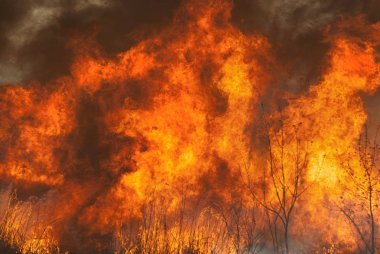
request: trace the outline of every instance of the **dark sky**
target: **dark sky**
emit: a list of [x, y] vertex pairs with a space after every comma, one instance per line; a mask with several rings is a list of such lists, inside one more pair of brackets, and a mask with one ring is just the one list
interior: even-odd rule
[[[39, 0], [32, 1], [26, 0], [1, 0], [0, 5], [0, 83], [11, 82], [19, 82], [33, 80], [45, 81], [67, 73], [72, 56], [71, 52], [66, 46], [68, 40], [77, 33], [85, 33], [94, 30], [98, 31], [97, 39], [107, 53], [112, 54], [126, 50], [140, 40], [159, 30], [170, 22], [181, 1], [177, 0]], [[321, 28], [330, 23], [334, 22], [336, 18], [343, 14], [357, 15], [364, 13], [372, 23], [380, 18], [380, 0], [258, 0], [234, 0], [235, 7], [233, 11], [233, 21], [244, 33], [263, 33], [269, 38], [273, 45], [278, 46], [279, 58], [284, 59], [298, 57], [303, 66], [294, 66], [300, 71], [306, 72], [311, 70], [303, 70], [306, 63], [314, 65], [322, 56], [327, 47], [321, 43]], [[308, 53], [313, 49], [313, 54]]]
[[34, 80], [38, 80], [43, 82], [68, 73], [69, 67], [73, 56], [71, 50], [66, 46], [68, 40], [77, 34], [89, 33], [94, 30], [98, 31], [97, 39], [99, 43], [107, 53], [112, 54], [126, 50], [138, 41], [155, 32], [170, 21], [175, 10], [179, 5], [179, 1], [174, 0], [157, 1], [153, 0], [48, 0], [0, 0], [0, 83], [9, 82], [18, 82]]
[[[34, 80], [48, 84], [48, 81], [60, 76], [68, 74], [73, 58], [73, 53], [67, 46], [68, 40], [78, 34], [83, 34], [97, 31], [96, 38], [104, 51], [111, 56], [128, 49], [139, 41], [157, 32], [171, 22], [176, 10], [184, 0], [44, 0], [0, 0], [0, 83], [11, 83], [18, 84]], [[304, 90], [311, 83], [315, 83], [321, 72], [329, 46], [323, 39], [323, 29], [326, 25], [333, 24], [336, 20], [345, 16], [362, 15], [371, 23], [380, 20], [380, 0], [235, 0], [234, 5], [232, 22], [246, 34], [257, 33], [264, 34], [272, 44], [279, 63], [288, 67], [290, 73], [277, 87], [295, 92]], [[371, 107], [369, 111], [371, 115], [376, 115], [380, 92], [378, 96], [366, 98]]]
[[[85, 33], [94, 30], [98, 31], [97, 39], [104, 50], [110, 54], [126, 50], [140, 40], [158, 31], [172, 20], [175, 10], [180, 6], [181, 0], [37, 0], [33, 1], [25, 0], [1, 0], [0, 5], [0, 83], [11, 82], [19, 82], [33, 80], [45, 81], [67, 73], [72, 56], [70, 49], [66, 48], [67, 41], [77, 33]], [[380, 0], [234, 0], [235, 7], [233, 11], [233, 22], [245, 33], [264, 33], [278, 49], [279, 58], [284, 59], [298, 57], [303, 66], [294, 66], [300, 71], [306, 72], [304, 63], [315, 64], [327, 48], [321, 41], [321, 29], [327, 24], [334, 22], [339, 15], [346, 14], [353, 15], [364, 14], [372, 22], [380, 19]], [[313, 48], [313, 54], [309, 53]]]

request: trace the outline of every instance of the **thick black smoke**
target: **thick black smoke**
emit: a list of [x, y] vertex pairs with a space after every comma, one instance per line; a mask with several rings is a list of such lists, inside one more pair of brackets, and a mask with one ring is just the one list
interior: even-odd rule
[[118, 52], [126, 51], [138, 41], [156, 32], [162, 27], [171, 21], [173, 15], [180, 2], [176, 0], [157, 1], [153, 0], [81, 0], [77, 1], [71, 0], [38, 0], [34, 1], [22, 0], [2, 0], [0, 4], [0, 83], [18, 83], [36, 80], [44, 82], [69, 73], [69, 69], [73, 56], [71, 50], [66, 46], [69, 39], [78, 34], [85, 34], [96, 30], [98, 42], [108, 54], [112, 55]]
[[[281, 69], [272, 68], [277, 77], [274, 84], [267, 90], [266, 94], [262, 94], [263, 111], [270, 111], [285, 107], [287, 102], [281, 100], [283, 94], [288, 92], [295, 94], [306, 91], [311, 86], [319, 81], [324, 70], [328, 65], [326, 61], [328, 60], [327, 54], [330, 48], [326, 31], [329, 26], [333, 26], [341, 20], [353, 16], [362, 16], [370, 25], [380, 21], [380, 0], [256, 0], [234, 0], [233, 22], [242, 31], [247, 34], [262, 34], [266, 36], [272, 46], [276, 60]], [[373, 134], [380, 123], [380, 90], [374, 95], [364, 97], [368, 116], [368, 125]], [[267, 108], [270, 104], [275, 108]], [[257, 137], [254, 129], [253, 136]], [[258, 146], [262, 146], [261, 142]]]
[[380, 20], [380, 1], [376, 0], [365, 0], [361, 1], [351, 0], [245, 0], [235, 0], [234, 19], [234, 23], [238, 26], [246, 33], [260, 33], [265, 35], [269, 40], [275, 52], [275, 57], [281, 66], [287, 66], [285, 76], [281, 78], [279, 86], [288, 91], [294, 92], [301, 91], [317, 81], [325, 66], [326, 54], [329, 49], [329, 45], [325, 38], [325, 31], [327, 26], [334, 24], [344, 17], [362, 15], [370, 24]]
[[[2, 0], [0, 4], [0, 83], [19, 83], [33, 80], [46, 81], [62, 75], [68, 74], [73, 55], [70, 49], [66, 46], [69, 39], [76, 34], [88, 33], [93, 30], [97, 30], [97, 40], [104, 50], [111, 55], [126, 50], [141, 40], [156, 32], [171, 21], [182, 0], [166, 0], [162, 1], [148, 0], [55, 0], [51, 1], [43, 0], [30, 1], [26, 0]], [[380, 0], [321, 0], [317, 1], [309, 0], [234, 0], [233, 21], [244, 33], [260, 33], [266, 35], [269, 39], [277, 53], [276, 57], [288, 67], [289, 76], [280, 85], [296, 91], [303, 88], [298, 84], [312, 83], [318, 78], [328, 45], [323, 40], [323, 28], [327, 25], [333, 23], [342, 15], [365, 15], [370, 22], [380, 21]]]

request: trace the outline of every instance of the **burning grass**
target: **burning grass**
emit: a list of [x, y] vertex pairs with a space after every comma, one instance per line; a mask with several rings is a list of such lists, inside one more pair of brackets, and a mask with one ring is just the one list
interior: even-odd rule
[[55, 254], [64, 253], [59, 251], [58, 245], [57, 241], [53, 240], [51, 234], [52, 226], [45, 221], [41, 221], [39, 211], [36, 210], [36, 207], [33, 201], [17, 201], [16, 192], [3, 191], [2, 196], [2, 204], [0, 212], [1, 216], [0, 227], [0, 249], [1, 253], [9, 253], [32, 254], [53, 253]]
[[[271, 95], [282, 83], [288, 69], [277, 61], [270, 41], [262, 34], [246, 35], [231, 23], [232, 0], [185, 1], [170, 26], [112, 58], [105, 55], [91, 36], [73, 38], [69, 44], [76, 56], [70, 74], [45, 85], [35, 82], [22, 86], [0, 85], [0, 175], [4, 184], [24, 185], [29, 198], [17, 199], [13, 191], [5, 190], [0, 198], [0, 237], [5, 249], [22, 253], [151, 253], [163, 254], [218, 253], [378, 253], [379, 187], [377, 153], [379, 149], [376, 141], [360, 138], [368, 118], [361, 94], [373, 94], [380, 86], [380, 65], [377, 52], [380, 45], [380, 24], [369, 24], [361, 17], [344, 20], [326, 29], [325, 39], [330, 45], [325, 65], [318, 80], [307, 89], [289, 94]], [[44, 190], [36, 196], [32, 190], [35, 186]]]

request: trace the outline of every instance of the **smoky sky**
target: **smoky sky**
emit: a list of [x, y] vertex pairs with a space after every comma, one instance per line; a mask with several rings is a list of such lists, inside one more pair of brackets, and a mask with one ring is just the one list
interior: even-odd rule
[[[67, 46], [70, 39], [76, 36], [95, 32], [97, 41], [104, 53], [111, 57], [130, 48], [142, 40], [157, 33], [172, 22], [176, 11], [185, 0], [58, 0], [1, 0], [0, 5], [0, 83], [22, 84], [32, 81], [37, 81], [48, 85], [50, 81], [58, 77], [69, 74], [74, 55], [71, 49]], [[275, 82], [268, 94], [274, 98], [273, 93], [281, 93], [285, 91], [296, 92], [305, 91], [309, 85], [317, 82], [326, 66], [326, 55], [330, 46], [324, 39], [323, 28], [346, 16], [364, 16], [371, 24], [380, 20], [380, 0], [234, 0], [234, 8], [232, 12], [232, 23], [246, 34], [262, 34], [267, 37], [272, 46], [274, 55], [280, 66], [286, 66], [286, 70]]]
[[278, 85], [293, 92], [307, 88], [310, 85], [317, 82], [320, 75], [325, 67], [326, 55], [330, 46], [325, 39], [326, 34], [324, 33], [326, 26], [333, 25], [341, 19], [351, 16], [364, 16], [369, 23], [373, 23], [380, 20], [380, 1], [376, 0], [284, 0], [235, 0], [235, 7], [233, 11], [234, 17], [233, 22], [245, 33], [257, 33], [264, 34], [268, 39], [273, 47], [276, 59], [280, 65], [287, 67], [287, 76], [281, 78]]
[[[235, 0], [232, 15], [232, 22], [245, 34], [264, 34], [272, 46], [274, 56], [279, 65], [287, 68], [281, 73], [274, 69], [274, 73], [279, 76], [269, 88], [266, 94], [262, 95], [263, 105], [275, 105], [275, 108], [265, 110], [278, 110], [278, 107], [285, 107], [287, 102], [283, 102], [279, 99], [284, 92], [290, 92], [294, 94], [307, 91], [310, 86], [317, 83], [321, 79], [324, 69], [328, 67], [328, 52], [331, 46], [326, 38], [326, 27], [332, 26], [348, 17], [362, 16], [370, 25], [380, 21], [380, 0]], [[376, 133], [376, 129], [380, 124], [380, 90], [370, 96], [362, 95], [368, 116], [367, 124], [372, 134]], [[277, 100], [274, 102], [267, 103], [271, 100]]]
[[[103, 51], [111, 56], [119, 52], [125, 51], [140, 41], [159, 31], [171, 22], [176, 11], [183, 1], [177, 0], [164, 0], [160, 1], [152, 0], [41, 0], [32, 1], [24, 0], [1, 0], [0, 5], [0, 83], [21, 83], [35, 80], [46, 82], [60, 76], [68, 74], [73, 58], [72, 50], [67, 47], [68, 40], [76, 35], [89, 33], [96, 30], [96, 38]], [[380, 19], [380, 1], [376, 0], [272, 0], [235, 0], [232, 21], [244, 34], [257, 33], [264, 34], [272, 44], [277, 58], [289, 66], [289, 73], [295, 74], [286, 78], [286, 82], [282, 85], [288, 86], [292, 89], [300, 89], [294, 84], [300, 81], [311, 82], [318, 76], [328, 46], [323, 40], [322, 28], [333, 22], [342, 15], [365, 15], [370, 22], [374, 22]]]
[[157, 1], [153, 0], [77, 0], [38, 0], [34, 1], [24, 0], [1, 0], [0, 8], [0, 83], [17, 83], [35, 80], [46, 82], [62, 75], [68, 74], [73, 55], [67, 44], [70, 38], [79, 34], [86, 34], [96, 30], [97, 40], [107, 54], [113, 55], [118, 52], [125, 51], [138, 42], [151, 34], [156, 32], [163, 26], [170, 22], [174, 12], [180, 3], [176, 0]]

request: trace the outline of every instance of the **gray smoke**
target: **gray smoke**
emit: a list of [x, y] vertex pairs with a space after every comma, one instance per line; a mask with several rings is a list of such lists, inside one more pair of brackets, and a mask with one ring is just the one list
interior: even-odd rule
[[81, 0], [77, 1], [71, 0], [38, 0], [34, 1], [22, 0], [2, 0], [0, 4], [0, 83], [20, 83], [35, 80], [45, 82], [69, 73], [69, 69], [73, 59], [72, 51], [66, 46], [69, 39], [77, 34], [89, 33], [92, 29], [98, 31], [97, 39], [107, 53], [112, 55], [126, 50], [142, 39], [157, 31], [161, 27], [169, 22], [176, 8], [180, 2], [176, 0], [159, 1], [149, 0]]
[[[285, 91], [295, 94], [307, 91], [309, 87], [317, 83], [320, 79], [328, 60], [327, 53], [331, 45], [327, 42], [325, 30], [327, 26], [333, 26], [342, 19], [353, 16], [363, 16], [366, 21], [371, 24], [380, 21], [380, 0], [374, 0], [260, 0], [234, 0], [235, 6], [233, 13], [233, 21], [244, 33], [251, 34], [261, 33], [267, 37], [273, 48], [276, 60], [282, 68], [281, 70], [273, 69], [277, 76], [272, 87], [268, 90], [267, 94], [262, 95], [263, 105], [274, 105], [274, 108], [264, 110], [277, 110], [287, 104], [280, 100]], [[372, 126], [379, 125], [380, 121], [380, 106], [378, 102], [380, 98], [380, 91], [376, 95], [364, 98], [368, 109], [369, 119], [368, 124]]]
[[[156, 32], [170, 22], [176, 10], [183, 0], [167, 0], [163, 1], [147, 0], [40, 0], [33, 1], [23, 0], [2, 0], [0, 4], [0, 83], [19, 83], [35, 80], [46, 82], [59, 76], [68, 74], [73, 57], [71, 50], [66, 47], [67, 41], [76, 34], [88, 33], [93, 29], [99, 32], [97, 38], [104, 50], [112, 56], [118, 52], [127, 50], [141, 40]], [[318, 77], [328, 46], [323, 40], [322, 28], [333, 22], [342, 15], [365, 15], [372, 23], [380, 19], [380, 1], [376, 0], [266, 0], [234, 0], [233, 23], [246, 33], [261, 33], [268, 37], [277, 54], [277, 58], [289, 67], [288, 72], [293, 73], [281, 81], [281, 87], [295, 91], [304, 89], [298, 83], [313, 83]]]

